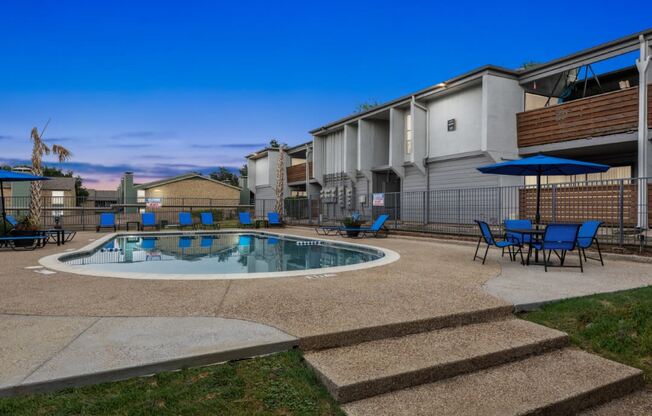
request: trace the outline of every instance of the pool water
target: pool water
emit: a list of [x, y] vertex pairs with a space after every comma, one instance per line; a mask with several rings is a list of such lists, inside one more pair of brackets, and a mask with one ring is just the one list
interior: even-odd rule
[[379, 259], [384, 256], [384, 252], [370, 248], [319, 240], [312, 240], [293, 237], [259, 233], [235, 233], [224, 232], [208, 234], [185, 234], [117, 236], [89, 253], [69, 255], [59, 260], [80, 270], [91, 270], [95, 272], [120, 272], [168, 275], [185, 275], [261, 273], [308, 270], [359, 264]]

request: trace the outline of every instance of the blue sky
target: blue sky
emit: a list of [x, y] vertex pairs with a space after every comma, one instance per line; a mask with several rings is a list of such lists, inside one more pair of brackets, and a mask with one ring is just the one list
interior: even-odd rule
[[443, 5], [432, 2], [294, 2], [142, 1], [78, 2], [64, 1], [4, 1], [0, 10], [0, 163], [13, 163], [29, 159], [29, 130], [52, 120], [44, 137], [68, 147], [75, 155], [69, 166], [86, 178], [89, 186], [112, 189], [124, 170], [136, 170], [137, 180], [144, 181], [193, 170], [208, 171], [220, 165], [239, 167], [244, 161], [243, 156], [274, 138], [292, 145], [311, 139], [307, 131], [351, 113], [360, 102], [385, 101], [433, 84], [488, 63], [514, 68], [526, 61], [545, 61], [652, 26], [652, 9], [635, 0], [621, 10], [612, 2], [593, 1], [588, 5], [549, 1], [529, 7], [526, 2], [450, 2]]

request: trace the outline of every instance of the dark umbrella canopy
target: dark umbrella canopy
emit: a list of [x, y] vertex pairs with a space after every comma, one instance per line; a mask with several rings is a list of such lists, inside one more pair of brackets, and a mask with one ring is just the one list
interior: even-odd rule
[[611, 167], [606, 165], [541, 155], [537, 155], [531, 157], [484, 166], [477, 168], [481, 173], [489, 173], [505, 175], [522, 176], [537, 176], [537, 182], [536, 216], [535, 222], [540, 224], [540, 202], [541, 176], [566, 175], [570, 175], [605, 172]]
[[5, 235], [7, 231], [6, 228], [6, 214], [3, 183], [6, 182], [33, 181], [37, 181], [48, 180], [48, 178], [40, 176], [4, 170], [0, 170], [0, 196], [2, 204], [2, 209], [3, 231]]

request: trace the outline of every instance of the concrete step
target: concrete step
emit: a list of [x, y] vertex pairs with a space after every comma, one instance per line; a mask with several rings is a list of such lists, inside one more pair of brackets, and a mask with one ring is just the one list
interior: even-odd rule
[[333, 397], [341, 403], [357, 400], [388, 392], [439, 380], [508, 362], [526, 356], [564, 347], [568, 344], [567, 334], [519, 319], [497, 321], [454, 327], [399, 337], [373, 341], [350, 346], [305, 353], [306, 362], [314, 369]]
[[350, 416], [375, 415], [409, 416], [430, 415], [454, 415], [458, 416], [471, 415], [497, 416], [520, 415], [571, 415], [585, 409], [623, 396], [641, 388], [643, 384], [642, 371], [575, 349], [565, 348], [472, 373], [385, 394], [346, 404], [342, 407]]
[[374, 326], [356, 328], [349, 330], [341, 330], [336, 332], [304, 337], [300, 338], [300, 348], [305, 351], [330, 348], [353, 345], [364, 342], [402, 336], [445, 328], [504, 319], [512, 316], [513, 307], [509, 305], [478, 309], [460, 313], [439, 315], [424, 319], [409, 321], [403, 321]]
[[599, 406], [591, 408], [580, 413], [579, 416], [648, 416], [652, 415], [652, 392], [649, 388], [631, 394]]

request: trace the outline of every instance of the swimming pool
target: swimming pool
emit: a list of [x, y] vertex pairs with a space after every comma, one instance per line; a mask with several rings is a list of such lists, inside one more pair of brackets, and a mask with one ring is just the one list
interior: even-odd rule
[[55, 264], [45, 258], [48, 267], [68, 272], [98, 276], [150, 279], [223, 279], [290, 276], [312, 273], [330, 273], [383, 264], [396, 259], [398, 255], [391, 251], [363, 245], [304, 238], [288, 235], [257, 232], [213, 232], [215, 233], [134, 234], [116, 235], [79, 252], [57, 256]]

